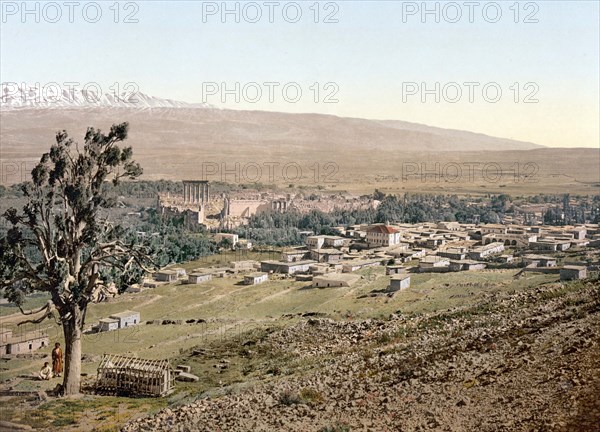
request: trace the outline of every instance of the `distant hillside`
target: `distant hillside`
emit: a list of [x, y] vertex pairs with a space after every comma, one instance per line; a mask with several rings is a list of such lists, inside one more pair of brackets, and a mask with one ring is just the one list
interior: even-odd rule
[[368, 149], [372, 151], [449, 151], [526, 150], [542, 147], [535, 144], [498, 138], [462, 131], [443, 129], [422, 125], [392, 121], [378, 121], [317, 114], [293, 114], [273, 112], [186, 108], [182, 107], [139, 109], [95, 107], [79, 108], [66, 107], [61, 109], [38, 108], [1, 111], [3, 152], [24, 151], [38, 151], [38, 144], [45, 143], [43, 149], [58, 129], [66, 129], [75, 135], [82, 135], [87, 126], [109, 127], [114, 122], [129, 121], [132, 127], [132, 143], [139, 145], [140, 150], [157, 150], [164, 146], [212, 151], [245, 152], [245, 148], [259, 146], [252, 149], [252, 154], [276, 155], [281, 154], [303, 156], [308, 152], [324, 153], [342, 157], [350, 151]]
[[[318, 162], [322, 171], [326, 162], [334, 162], [339, 168], [334, 177], [344, 185], [357, 184], [371, 190], [375, 187], [424, 191], [476, 191], [487, 192], [500, 186], [505, 193], [517, 186], [517, 193], [570, 190], [575, 187], [587, 193], [597, 190], [600, 180], [598, 176], [598, 151], [594, 149], [557, 149], [469, 132], [445, 129], [397, 121], [381, 121], [316, 114], [294, 114], [273, 112], [224, 110], [209, 108], [154, 108], [138, 109], [115, 107], [25, 108], [0, 111], [1, 131], [0, 161], [25, 163], [28, 171], [53, 142], [56, 131], [65, 129], [76, 139], [81, 140], [88, 125], [106, 130], [114, 123], [128, 121], [131, 125], [128, 143], [133, 146], [135, 155], [145, 169], [145, 178], [164, 179], [200, 178], [202, 163], [225, 164], [231, 169], [235, 164], [296, 163], [303, 167], [301, 182], [309, 183], [313, 174], [312, 167]], [[398, 184], [404, 163], [429, 164], [455, 162], [475, 162], [499, 162], [504, 170], [531, 162], [539, 163], [539, 179], [543, 182], [536, 184], [503, 184], [512, 178], [506, 176], [496, 184], [463, 184], [445, 181], [441, 184]], [[16, 177], [3, 172], [2, 183], [14, 183]], [[260, 180], [268, 183], [266, 170]], [[235, 175], [222, 180], [236, 182]]]

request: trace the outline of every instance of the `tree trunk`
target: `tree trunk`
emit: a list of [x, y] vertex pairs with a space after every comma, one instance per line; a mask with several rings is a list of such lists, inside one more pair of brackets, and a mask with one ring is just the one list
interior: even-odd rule
[[79, 394], [80, 390], [81, 362], [81, 339], [82, 333], [80, 323], [81, 314], [79, 310], [75, 310], [71, 312], [71, 317], [63, 323], [63, 328], [65, 339], [65, 350], [64, 377], [63, 386], [65, 395], [75, 395]]

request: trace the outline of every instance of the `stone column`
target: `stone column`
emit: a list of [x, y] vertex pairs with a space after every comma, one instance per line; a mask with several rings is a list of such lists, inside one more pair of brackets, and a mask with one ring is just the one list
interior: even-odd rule
[[187, 203], [187, 191], [188, 185], [185, 181], [183, 184], [183, 191], [184, 199], [184, 203]]

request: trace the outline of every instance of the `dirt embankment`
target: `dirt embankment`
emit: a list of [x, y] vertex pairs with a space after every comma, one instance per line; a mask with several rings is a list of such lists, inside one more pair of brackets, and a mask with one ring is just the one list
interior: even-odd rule
[[452, 431], [508, 432], [529, 431], [568, 432], [597, 431], [600, 418], [600, 282], [565, 284], [550, 284], [517, 294], [491, 294], [475, 307], [417, 316], [392, 315], [389, 319], [345, 322], [312, 318], [289, 329], [274, 332], [257, 344], [290, 353], [297, 368], [281, 366], [289, 372], [242, 390], [229, 389], [223, 396], [203, 399], [175, 409], [167, 409], [153, 417], [140, 419], [125, 426], [123, 432], [159, 430], [228, 431], [335, 431], [358, 430], [381, 431]]

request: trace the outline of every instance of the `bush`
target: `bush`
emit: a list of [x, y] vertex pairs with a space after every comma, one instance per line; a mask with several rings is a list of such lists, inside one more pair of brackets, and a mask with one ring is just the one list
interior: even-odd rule
[[305, 403], [312, 403], [314, 404], [323, 402], [323, 398], [321, 394], [317, 391], [311, 388], [306, 387], [308, 388], [303, 388], [300, 392], [299, 396], [301, 400]]
[[301, 403], [300, 397], [295, 393], [289, 390], [285, 390], [287, 391], [282, 392], [279, 397], [279, 402], [280, 404], [288, 406]]

